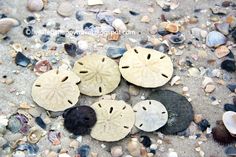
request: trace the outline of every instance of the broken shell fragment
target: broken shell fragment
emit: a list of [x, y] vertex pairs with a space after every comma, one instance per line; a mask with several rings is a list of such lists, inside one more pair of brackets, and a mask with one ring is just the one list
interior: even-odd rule
[[46, 109], [46, 110], [55, 111], [62, 111], [66, 109], [71, 107], [77, 103], [80, 95], [80, 91], [78, 85], [80, 82], [80, 78], [72, 72], [71, 71], [54, 69], [40, 75], [34, 83], [32, 87], [32, 97], [35, 102], [40, 106]]
[[87, 55], [79, 59], [75, 64], [73, 70], [81, 79], [81, 83], [78, 84], [81, 92], [82, 93], [89, 96], [99, 96], [104, 95], [110, 93], [114, 90], [116, 89], [119, 84], [120, 80], [120, 74], [119, 69], [117, 63], [108, 57], [106, 56], [95, 54], [91, 54], [93, 55]]
[[128, 81], [138, 86], [140, 86], [146, 88], [154, 88], [162, 86], [168, 82], [171, 78], [173, 73], [173, 65], [171, 60], [169, 56], [155, 50], [146, 48], [136, 47], [137, 48], [130, 49], [126, 52], [124, 54], [122, 58], [121, 56], [119, 67], [121, 73], [124, 78]]
[[179, 24], [173, 23], [168, 23], [165, 28], [168, 32], [175, 33], [179, 32], [179, 28], [180, 28]]
[[233, 135], [236, 135], [236, 112], [230, 111], [228, 111], [224, 113], [223, 116], [223, 122], [228, 131]]
[[217, 48], [216, 47], [215, 53], [218, 58], [220, 58], [224, 57], [230, 53], [230, 51], [227, 47], [223, 45], [224, 46], [221, 46]]
[[169, 37], [169, 41], [173, 44], [180, 44], [184, 43], [185, 39], [185, 35], [181, 33], [177, 33], [179, 34], [174, 34]]
[[42, 74], [52, 69], [52, 67], [49, 61], [47, 60], [41, 60], [37, 62], [34, 67], [34, 72], [38, 75]]
[[29, 11], [35, 12], [33, 11], [41, 11], [43, 9], [44, 5], [44, 4], [43, 0], [28, 0], [27, 5], [27, 9], [28, 7]]
[[124, 101], [108, 100], [101, 100], [101, 101], [94, 103], [91, 107], [95, 110], [97, 117], [97, 121], [94, 127], [92, 128], [91, 135], [94, 139], [96, 139], [100, 141], [105, 141], [109, 142], [121, 140], [122, 139], [129, 134], [133, 126], [135, 121], [135, 117], [134, 112], [130, 105], [126, 104]]
[[4, 34], [3, 35], [10, 31], [12, 27], [15, 27], [20, 25], [20, 22], [17, 20], [13, 18], [4, 18], [0, 19], [0, 34]]
[[217, 47], [226, 43], [227, 42], [227, 38], [221, 33], [216, 31], [211, 31], [213, 32], [208, 33], [206, 40], [206, 43], [208, 47]]
[[138, 103], [133, 107], [133, 109], [135, 113], [136, 118], [135, 119], [135, 126], [141, 130], [148, 132], [151, 132], [157, 130], [166, 124], [166, 123], [168, 119], [168, 114], [166, 109], [164, 105], [159, 102], [154, 100], [146, 100]]

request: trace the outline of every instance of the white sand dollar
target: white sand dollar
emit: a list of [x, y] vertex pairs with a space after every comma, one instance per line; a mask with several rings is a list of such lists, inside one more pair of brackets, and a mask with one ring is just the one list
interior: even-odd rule
[[35, 102], [40, 106], [46, 109], [46, 110], [55, 111], [62, 111], [66, 109], [71, 107], [77, 103], [80, 95], [80, 93], [78, 85], [80, 82], [80, 78], [75, 74], [71, 71], [54, 69], [40, 75], [34, 83], [32, 87], [32, 97]]
[[129, 134], [134, 124], [135, 120], [135, 116], [132, 107], [124, 102], [125, 101], [107, 100], [101, 100], [101, 101], [94, 103], [91, 107], [95, 110], [97, 117], [97, 121], [94, 127], [92, 128], [91, 135], [94, 139], [96, 139], [100, 141], [105, 141], [109, 142], [121, 140], [122, 139]]
[[91, 54], [93, 55], [89, 55], [85, 56], [77, 61], [74, 66], [73, 70], [81, 79], [81, 83], [79, 84], [80, 92], [84, 94], [90, 96], [99, 96], [107, 94], [111, 92], [116, 89], [119, 84], [120, 80], [120, 74], [119, 70], [118, 65], [116, 62], [109, 58], [105, 56], [96, 54]]
[[168, 119], [168, 113], [164, 105], [157, 101], [153, 100], [147, 100], [137, 103], [133, 108], [133, 109], [135, 113], [135, 126], [141, 130], [148, 132], [151, 132], [156, 130], [160, 128], [166, 124]]
[[119, 68], [122, 75], [125, 79], [131, 83], [135, 84], [135, 85], [147, 88], [155, 88], [161, 86], [162, 86], [168, 82], [171, 78], [173, 73], [173, 64], [170, 58], [165, 54], [152, 49], [143, 48], [139, 47], [135, 47], [137, 48], [130, 49], [126, 52], [124, 54], [120, 61]]

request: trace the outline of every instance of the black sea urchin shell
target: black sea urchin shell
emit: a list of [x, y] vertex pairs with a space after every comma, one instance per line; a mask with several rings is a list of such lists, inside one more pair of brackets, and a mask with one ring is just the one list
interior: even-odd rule
[[95, 111], [90, 107], [88, 106], [77, 106], [79, 107], [74, 107], [69, 109], [65, 111], [63, 115], [64, 119], [64, 125], [66, 129], [76, 135], [82, 135], [89, 134], [90, 132], [90, 128], [94, 126], [97, 120]]

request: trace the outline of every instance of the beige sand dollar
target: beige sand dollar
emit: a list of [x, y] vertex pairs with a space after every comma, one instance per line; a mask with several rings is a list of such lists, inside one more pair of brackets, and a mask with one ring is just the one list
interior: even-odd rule
[[133, 107], [133, 109], [135, 113], [135, 126], [141, 130], [148, 132], [151, 132], [157, 130], [166, 124], [168, 119], [168, 113], [164, 105], [157, 101], [153, 100], [146, 100], [138, 103]]
[[66, 109], [71, 107], [77, 103], [80, 95], [80, 93], [78, 85], [80, 82], [80, 78], [75, 74], [71, 71], [54, 69], [40, 75], [34, 83], [32, 89], [32, 97], [35, 102], [40, 106], [46, 109], [46, 110], [55, 111], [62, 111]]
[[116, 62], [109, 58], [105, 56], [96, 54], [91, 54], [93, 55], [88, 55], [78, 60], [75, 64], [73, 69], [76, 74], [81, 78], [81, 83], [79, 84], [80, 92], [84, 94], [90, 96], [99, 96], [107, 94], [113, 91], [119, 85], [120, 79], [120, 74], [118, 66]]
[[135, 84], [135, 85], [147, 88], [153, 88], [157, 87], [162, 86], [168, 82], [171, 78], [173, 73], [173, 64], [170, 58], [165, 54], [152, 49], [143, 48], [139, 47], [135, 47], [137, 48], [130, 49], [124, 54], [120, 61], [119, 68], [122, 75], [125, 79], [131, 83]]
[[95, 111], [97, 116], [97, 121], [94, 127], [92, 128], [91, 135], [94, 139], [96, 139], [100, 141], [105, 141], [109, 142], [121, 140], [122, 139], [129, 134], [134, 124], [135, 120], [135, 116], [132, 107], [124, 102], [125, 101], [109, 100], [102, 100], [98, 102], [97, 102], [92, 105], [92, 107]]

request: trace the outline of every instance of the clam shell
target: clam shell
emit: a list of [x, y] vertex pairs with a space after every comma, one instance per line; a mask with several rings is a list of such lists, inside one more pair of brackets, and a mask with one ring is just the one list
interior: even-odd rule
[[57, 13], [62, 16], [67, 17], [71, 16], [73, 14], [74, 8], [74, 6], [70, 3], [72, 2], [63, 2], [60, 4], [59, 5], [57, 9]]
[[168, 32], [175, 33], [179, 32], [179, 28], [180, 28], [179, 24], [173, 23], [168, 23], [165, 28]]
[[14, 27], [21, 25], [19, 24], [21, 23], [17, 20], [13, 18], [3, 18], [1, 19], [0, 20], [0, 34], [4, 34], [3, 35], [10, 31], [11, 28]]
[[216, 31], [214, 31], [210, 32], [207, 36], [206, 41], [207, 46], [210, 47], [217, 47], [226, 43], [227, 42], [227, 38], [221, 33]]
[[39, 130], [34, 130], [30, 131], [30, 132], [27, 137], [28, 141], [33, 144], [37, 143], [41, 138], [43, 134], [43, 132]]
[[33, 12], [36, 11], [41, 11], [42, 10], [44, 6], [44, 2], [41, 0], [28, 0], [27, 4], [27, 8], [31, 11]]
[[184, 43], [185, 39], [185, 35], [181, 33], [176, 34], [172, 35], [171, 35], [169, 39], [170, 42], [174, 44], [180, 44]]
[[224, 113], [223, 116], [223, 122], [228, 131], [233, 135], [236, 135], [236, 112], [230, 111], [228, 111]]

